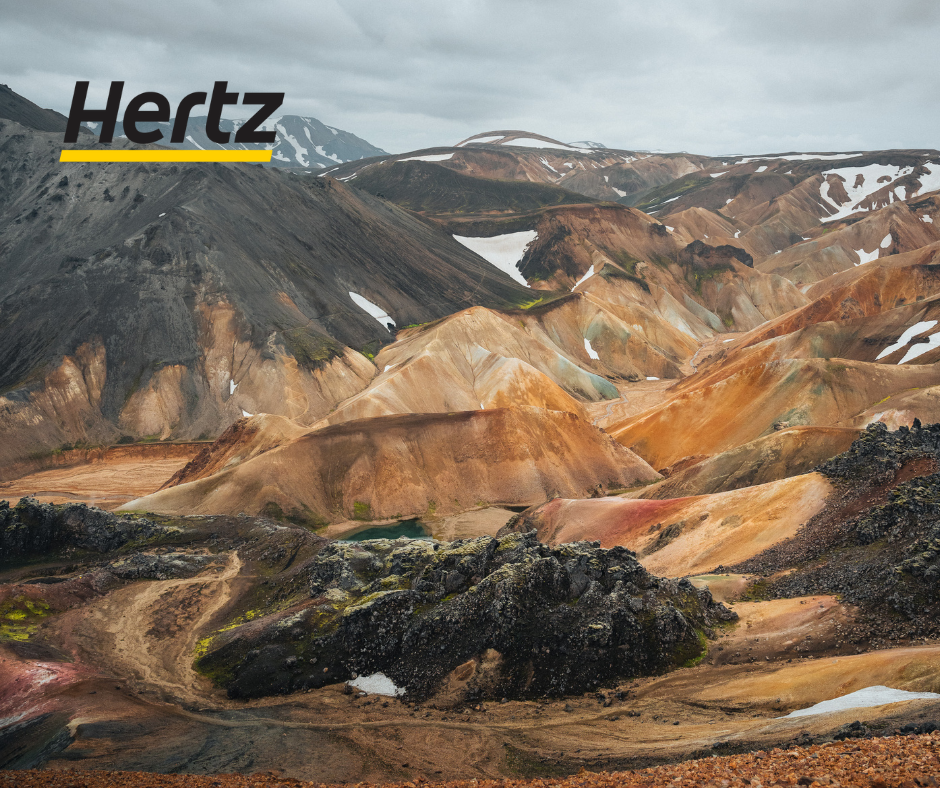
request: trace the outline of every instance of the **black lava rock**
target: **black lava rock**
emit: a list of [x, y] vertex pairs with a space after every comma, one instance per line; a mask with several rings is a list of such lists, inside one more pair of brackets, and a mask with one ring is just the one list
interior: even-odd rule
[[232, 697], [253, 697], [294, 691], [381, 672], [414, 699], [429, 698], [456, 675], [467, 700], [554, 696], [596, 690], [600, 683], [620, 678], [658, 673], [702, 656], [705, 646], [704, 631], [717, 622], [736, 619], [736, 615], [684, 580], [660, 579], [649, 574], [626, 548], [601, 549], [598, 542], [547, 547], [532, 533], [450, 542], [380, 540], [327, 546], [308, 565], [309, 599], [284, 611], [220, 632], [196, 666], [225, 686]]

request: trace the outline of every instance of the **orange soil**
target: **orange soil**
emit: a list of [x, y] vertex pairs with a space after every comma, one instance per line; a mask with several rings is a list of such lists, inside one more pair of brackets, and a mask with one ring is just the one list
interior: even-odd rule
[[7, 482], [0, 482], [0, 499], [16, 500], [27, 495], [34, 495], [40, 502], [57, 503], [83, 503], [107, 510], [111, 510], [134, 499], [154, 492], [169, 478], [187, 464], [189, 457], [150, 459], [107, 460], [70, 467], [52, 469], [35, 473]]

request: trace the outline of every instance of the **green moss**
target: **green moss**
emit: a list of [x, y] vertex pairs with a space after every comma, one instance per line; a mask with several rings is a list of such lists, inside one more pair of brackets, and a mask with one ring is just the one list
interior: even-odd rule
[[545, 298], [540, 297], [523, 303], [519, 305], [519, 308], [528, 310], [543, 303]]
[[641, 211], [664, 204], [669, 199], [681, 196], [712, 182], [710, 177], [702, 177], [692, 174], [655, 189], [647, 193], [642, 201], [635, 204]]
[[705, 636], [705, 633], [698, 629], [694, 631], [697, 636], [697, 646], [692, 646], [693, 650], [697, 648], [698, 653], [689, 657], [678, 666], [684, 668], [693, 668], [703, 660], [708, 653], [708, 640]]
[[336, 358], [342, 355], [343, 349], [341, 344], [330, 337], [319, 333], [308, 327], [300, 327], [281, 332], [281, 337], [285, 345], [300, 366], [311, 371], [317, 370]]
[[353, 506], [353, 520], [372, 520], [371, 505], [368, 503], [358, 501], [354, 501]]
[[289, 522], [312, 531], [317, 531], [329, 525], [329, 520], [311, 509], [305, 504], [301, 504], [300, 508], [295, 507], [288, 512], [284, 512], [278, 503], [270, 501], [261, 508], [261, 515], [280, 522]]
[[0, 605], [0, 640], [27, 641], [36, 631], [42, 620], [54, 612], [47, 603], [41, 600], [31, 600], [22, 595], [7, 600]]
[[743, 602], [766, 601], [772, 598], [770, 591], [770, 582], [766, 579], [760, 579], [749, 585], [737, 601]]

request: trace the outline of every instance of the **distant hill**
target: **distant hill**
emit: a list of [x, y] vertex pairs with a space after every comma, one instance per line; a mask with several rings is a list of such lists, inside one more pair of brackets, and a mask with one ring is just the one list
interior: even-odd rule
[[[277, 140], [273, 148], [271, 165], [277, 167], [294, 167], [318, 169], [376, 156], [387, 155], [385, 151], [349, 132], [325, 125], [315, 118], [292, 115], [284, 115], [269, 119], [263, 127], [277, 132]], [[205, 132], [207, 116], [192, 116], [188, 124], [186, 142], [177, 145], [169, 142], [174, 119], [163, 123], [139, 123], [138, 128], [143, 131], [159, 129], [165, 134], [159, 144], [167, 147], [185, 149], [260, 149], [269, 147], [261, 144], [237, 144], [233, 142], [224, 146], [210, 140]], [[233, 133], [243, 124], [243, 120], [222, 119], [219, 125], [221, 131]], [[84, 125], [97, 135], [101, 123], [88, 123]], [[115, 132], [116, 139], [124, 136], [123, 124], [117, 123]]]

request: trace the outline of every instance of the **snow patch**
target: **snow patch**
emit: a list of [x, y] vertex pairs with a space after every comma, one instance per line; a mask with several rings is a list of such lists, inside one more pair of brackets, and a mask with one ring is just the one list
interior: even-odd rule
[[[603, 176], [605, 181], [605, 182], [609, 182], [609, 176], [605, 175]], [[927, 218], [929, 218], [928, 216]]]
[[472, 139], [462, 143], [460, 143], [455, 147], [461, 147], [473, 143], [491, 143], [495, 141], [503, 139], [505, 135], [497, 135], [493, 136], [489, 136]]
[[388, 315], [386, 311], [377, 305], [369, 301], [362, 296], [349, 290], [349, 295], [355, 304], [368, 313], [380, 323], [388, 331], [388, 324], [397, 325], [393, 318]]
[[519, 271], [517, 265], [522, 259], [528, 246], [538, 238], [537, 231], [522, 231], [487, 238], [481, 237], [465, 237], [454, 235], [455, 240], [510, 276], [517, 282], [528, 287], [526, 280]]
[[859, 154], [832, 154], [828, 155], [812, 154], [808, 154], [773, 155], [769, 155], [745, 158], [735, 162], [741, 164], [757, 161], [774, 160], [801, 161], [810, 160], [839, 160], [857, 157]]
[[348, 681], [347, 684], [355, 688], [368, 693], [373, 694], [395, 697], [403, 695], [405, 690], [397, 686], [392, 679], [383, 673], [379, 672], [366, 676], [361, 676], [355, 679]]
[[[844, 188], [849, 198], [848, 202], [838, 205], [829, 194], [830, 190], [828, 180], [824, 181], [819, 190], [826, 205], [836, 206], [836, 213], [830, 216], [821, 218], [820, 222], [828, 222], [844, 218], [862, 209], [859, 205], [872, 194], [884, 188], [897, 180], [913, 172], [913, 168], [888, 165], [873, 164], [864, 167], [838, 168], [827, 170], [822, 173], [824, 180], [830, 175], [836, 175], [844, 181]], [[892, 190], [890, 199], [899, 200], [897, 196]]]
[[675, 228], [667, 225], [664, 225], [669, 232], [675, 232]]
[[242, 410], [242, 416], [246, 418], [249, 418], [255, 415], [244, 410]]
[[741, 231], [739, 230], [737, 230], [734, 235], [734, 238], [739, 238], [741, 233]]
[[520, 138], [499, 143], [499, 144], [529, 148], [546, 149], [553, 149], [575, 151], [579, 151], [579, 149], [568, 145], [558, 144], [532, 138]]
[[619, 197], [624, 197], [626, 196], [626, 192], [616, 188], [617, 187], [612, 187], [613, 191], [617, 193]]
[[919, 322], [905, 330], [899, 338], [896, 343], [885, 348], [876, 358], [876, 361], [904, 347], [915, 337], [927, 331], [932, 328], [937, 324], [937, 320], [928, 320]]
[[199, 145], [196, 141], [191, 135], [187, 135], [186, 140], [192, 144], [196, 148], [200, 150], [204, 150], [206, 149]]
[[165, 211], [164, 213], [160, 213], [158, 218], [161, 218], [165, 216], [166, 215]]
[[421, 161], [432, 162], [450, 160], [454, 154], [453, 152], [445, 154], [433, 154], [422, 156], [416, 156], [397, 160], [401, 162], [408, 161]]
[[767, 164], [759, 167], [756, 171], [756, 173], [760, 173], [766, 171], [768, 168]]
[[587, 272], [581, 277], [571, 289], [573, 293], [575, 289], [586, 280], [594, 274], [594, 265], [592, 264], [589, 268]]
[[723, 175], [727, 173], [727, 171], [721, 171], [723, 172], [715, 173], [709, 173], [710, 177], [715, 178], [721, 177]]
[[818, 703], [810, 707], [794, 711], [787, 715], [782, 719], [801, 717], [859, 708], [866, 708], [905, 701], [923, 699], [940, 699], [940, 694], [928, 692], [912, 692], [891, 688], [881, 685], [876, 685], [829, 700]]
[[599, 356], [592, 346], [589, 339], [585, 338], [584, 341], [584, 346], [586, 351], [591, 359], [599, 360]]
[[647, 376], [646, 379], [648, 381], [656, 381], [660, 380], [660, 378], [652, 376]]
[[921, 218], [924, 223], [929, 223], [927, 224], [933, 223], [933, 220], [931, 216], [925, 214], [925, 215], [921, 217]]
[[318, 145], [315, 148], [316, 153], [324, 158], [328, 158], [340, 164], [345, 162], [335, 154], [327, 154], [322, 146]]
[[234, 394], [234, 393], [237, 388], [237, 384], [231, 378], [229, 384], [230, 396]]
[[891, 233], [888, 233], [882, 241], [879, 248], [886, 249], [891, 245], [892, 239]]
[[543, 157], [540, 157], [540, 161], [544, 166], [557, 174], [559, 174], [557, 170], [549, 164], [547, 160]]
[[877, 247], [875, 250], [869, 253], [864, 251], [863, 249], [853, 250], [859, 258], [859, 262], [852, 264], [856, 267], [877, 260], [879, 255], [879, 250]]
[[911, 346], [903, 358], [898, 363], [898, 365], [903, 364], [928, 352], [940, 346], [940, 331], [928, 337], [928, 341], [924, 343], [917, 343]]
[[276, 129], [282, 139], [287, 141], [294, 149], [295, 153], [295, 159], [300, 165], [305, 167], [310, 166], [309, 162], [306, 158], [308, 153], [308, 149], [301, 146], [297, 139], [288, 133], [284, 125], [276, 124]]

